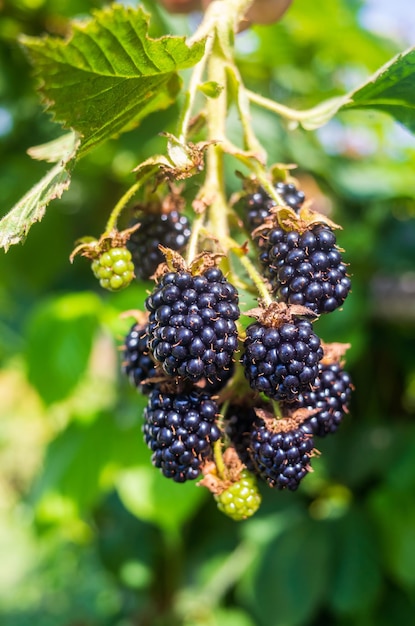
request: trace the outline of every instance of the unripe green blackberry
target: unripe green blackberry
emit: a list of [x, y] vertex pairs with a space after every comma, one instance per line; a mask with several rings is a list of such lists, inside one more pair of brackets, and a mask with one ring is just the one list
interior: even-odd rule
[[132, 260], [131, 253], [124, 247], [111, 248], [107, 251], [102, 253], [99, 257], [93, 260], [91, 267], [95, 276], [99, 281], [101, 286], [105, 289], [112, 291], [118, 291], [128, 286], [134, 277], [134, 267]]
[[234, 483], [220, 494], [214, 496], [219, 510], [229, 517], [236, 521], [240, 521], [251, 517], [258, 509], [261, 503], [261, 496], [258, 490], [255, 476], [247, 470], [243, 470], [238, 481]]

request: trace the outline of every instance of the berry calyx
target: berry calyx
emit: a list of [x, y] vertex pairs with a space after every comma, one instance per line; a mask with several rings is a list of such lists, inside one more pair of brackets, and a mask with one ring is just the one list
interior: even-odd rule
[[258, 509], [261, 503], [261, 497], [259, 493], [255, 476], [246, 469], [241, 472], [239, 480], [235, 482], [221, 493], [214, 496], [220, 511], [235, 521], [239, 521], [244, 520], [252, 516]]
[[118, 291], [128, 286], [134, 277], [134, 267], [132, 260], [131, 254], [125, 247], [118, 247], [116, 248], [111, 248], [102, 254], [92, 262], [91, 267], [95, 276], [99, 281], [101, 286], [106, 289], [112, 291]]

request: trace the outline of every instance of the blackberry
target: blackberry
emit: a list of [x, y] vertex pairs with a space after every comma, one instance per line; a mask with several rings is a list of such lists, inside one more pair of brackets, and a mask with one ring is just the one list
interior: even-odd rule
[[[288, 489], [293, 491], [297, 489], [301, 480], [311, 469], [309, 464], [314, 448], [313, 437], [302, 427], [294, 424], [290, 427], [278, 430], [269, 425], [268, 421], [258, 418], [251, 431], [249, 447], [252, 460], [258, 474], [270, 487], [280, 489]], [[288, 420], [274, 421], [276, 426], [282, 426], [282, 422], [288, 423]]]
[[[336, 245], [336, 238], [332, 230], [327, 226], [319, 224], [302, 233], [294, 230], [288, 232], [279, 227], [274, 228], [269, 231], [265, 239], [261, 240], [262, 248], [260, 258], [270, 282], [280, 301], [293, 304], [303, 305], [318, 314], [331, 312], [343, 304], [349, 292], [351, 283], [347, 273], [347, 268]], [[266, 234], [262, 233], [262, 239]]]
[[250, 433], [256, 418], [255, 410], [251, 406], [241, 405], [230, 405], [226, 413], [225, 426], [225, 432], [234, 447], [237, 454], [242, 463], [246, 466], [249, 471], [254, 472], [255, 470], [249, 452], [249, 445]]
[[[275, 201], [269, 196], [261, 186], [257, 191], [247, 196], [246, 203], [246, 209], [247, 211], [246, 218], [249, 228], [252, 230], [262, 225], [266, 219], [270, 214], [270, 209], [276, 205]], [[282, 198], [288, 207], [296, 211], [300, 209], [305, 199], [305, 194], [292, 183], [287, 183], [279, 182], [274, 185], [277, 192]]]
[[134, 277], [134, 267], [130, 253], [126, 248], [120, 247], [114, 247], [105, 252], [101, 253], [99, 257], [93, 260], [91, 267], [95, 276], [99, 281], [101, 286], [106, 289], [112, 291], [118, 291], [128, 286]]
[[318, 365], [323, 355], [323, 351], [319, 337], [315, 334], [309, 321], [294, 318], [292, 323], [283, 323], [279, 327], [267, 326], [260, 322], [253, 323], [246, 328], [245, 350], [242, 360], [245, 370], [245, 374], [252, 389], [264, 393], [269, 397], [276, 400], [291, 400], [297, 397], [299, 393], [310, 390], [318, 373]]
[[176, 210], [172, 210], [171, 212], [158, 214], [147, 214], [131, 223], [134, 225], [140, 222], [140, 228], [132, 233], [128, 242], [127, 246], [132, 255], [136, 277], [143, 279], [148, 279], [154, 274], [159, 264], [164, 261], [164, 257], [159, 248], [159, 244], [171, 249], [178, 251], [183, 250], [189, 240], [191, 232], [189, 222], [186, 216], [180, 213]]
[[294, 404], [294, 408], [320, 409], [320, 410], [305, 421], [304, 426], [311, 434], [323, 437], [330, 433], [336, 432], [344, 416], [347, 412], [353, 387], [349, 373], [344, 370], [339, 362], [327, 364], [320, 364], [319, 373], [314, 385], [314, 389], [300, 395]]
[[233, 355], [238, 346], [237, 328], [235, 322], [239, 317], [238, 296], [236, 288], [229, 283], [218, 268], [209, 268], [199, 275], [193, 276], [190, 272], [184, 271], [170, 272], [163, 275], [159, 283], [146, 301], [146, 307], [150, 313], [149, 322], [150, 347], [156, 361], [161, 363], [164, 372], [170, 376], [177, 376], [195, 382], [205, 379], [211, 385], [220, 384], [232, 366]]
[[171, 394], [154, 390], [150, 394], [148, 404], [145, 410], [143, 431], [146, 444], [153, 451], [152, 463], [162, 471], [163, 475], [177, 482], [183, 482], [196, 479], [200, 475], [202, 462], [211, 456], [211, 444], [220, 438], [220, 431], [215, 422], [218, 411], [218, 407], [208, 394], [195, 390], [188, 393]]
[[145, 394], [150, 393], [155, 387], [155, 383], [149, 382], [143, 382], [148, 379], [155, 378], [157, 374], [154, 361], [149, 353], [148, 338], [148, 328], [147, 324], [134, 323], [131, 328], [125, 339], [125, 344], [123, 355], [123, 371], [128, 377], [131, 383], [140, 391]]
[[236, 521], [240, 521], [251, 517], [258, 509], [261, 502], [261, 498], [254, 475], [247, 470], [242, 470], [239, 480], [226, 489], [221, 493], [215, 496], [219, 510], [229, 517]]

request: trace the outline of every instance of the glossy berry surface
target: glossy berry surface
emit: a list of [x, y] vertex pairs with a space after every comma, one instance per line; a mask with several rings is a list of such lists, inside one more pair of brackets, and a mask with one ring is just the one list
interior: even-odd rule
[[163, 475], [177, 482], [183, 482], [196, 479], [200, 474], [202, 461], [212, 455], [211, 444], [220, 438], [220, 431], [215, 422], [218, 411], [218, 407], [208, 394], [194, 390], [189, 393], [173, 394], [165, 393], [155, 390], [150, 393], [148, 404], [145, 410], [143, 431], [146, 444], [153, 451], [152, 458], [152, 464], [161, 469]]
[[304, 425], [310, 433], [323, 437], [328, 434], [336, 432], [348, 410], [353, 388], [351, 378], [348, 372], [347, 373], [338, 362], [330, 364], [320, 364], [319, 374], [314, 384], [313, 390], [300, 395], [293, 408], [297, 408], [318, 409], [318, 412], [307, 419]]
[[240, 479], [220, 494], [215, 496], [219, 510], [232, 519], [236, 521], [240, 521], [251, 517], [258, 509], [261, 503], [261, 498], [254, 475], [244, 469], [241, 473]]
[[245, 350], [242, 360], [245, 370], [245, 374], [252, 388], [257, 391], [265, 393], [269, 397], [276, 400], [294, 399], [302, 392], [310, 390], [318, 374], [318, 365], [323, 355], [320, 339], [313, 331], [311, 323], [304, 320], [296, 319], [291, 323], [284, 323], [279, 328], [269, 327], [257, 322], [252, 324], [246, 329]]
[[130, 253], [126, 248], [121, 247], [111, 248], [92, 261], [92, 270], [95, 276], [99, 281], [101, 286], [106, 289], [112, 291], [118, 291], [128, 286], [134, 277], [134, 267]]
[[[266, 219], [270, 214], [270, 209], [276, 205], [275, 201], [266, 193], [264, 189], [260, 188], [255, 192], [247, 196], [246, 203], [246, 219], [251, 231], [262, 225]], [[300, 209], [305, 199], [305, 194], [292, 183], [277, 182], [275, 186], [276, 191], [282, 198], [287, 206], [296, 211]]]
[[169, 376], [178, 376], [194, 382], [205, 379], [211, 385], [220, 384], [232, 366], [233, 355], [238, 346], [236, 321], [239, 317], [238, 295], [235, 287], [229, 283], [218, 268], [209, 268], [200, 275], [195, 276], [185, 271], [166, 273], [146, 301], [146, 307], [150, 313], [149, 322], [150, 348], [155, 358]]
[[302, 427], [292, 429], [286, 432], [275, 432], [264, 423], [259, 417], [250, 434], [250, 453], [256, 470], [259, 475], [270, 487], [280, 489], [296, 490], [300, 482], [310, 470], [309, 462], [314, 447], [314, 443], [311, 435], [304, 431]]
[[146, 324], [142, 324], [134, 323], [131, 328], [125, 339], [124, 346], [122, 367], [124, 372], [128, 377], [131, 383], [140, 391], [145, 394], [150, 393], [155, 387], [155, 383], [147, 381], [157, 375], [154, 361], [149, 353], [148, 338], [148, 328]]
[[177, 251], [183, 250], [187, 243], [191, 233], [189, 221], [186, 216], [173, 209], [170, 213], [162, 214], [147, 214], [140, 219], [135, 221], [132, 225], [140, 222], [140, 228], [132, 233], [126, 247], [131, 251], [136, 277], [142, 279], [148, 279], [154, 274], [159, 264], [166, 259], [159, 248], [159, 244]]
[[266, 238], [262, 237], [260, 259], [270, 280], [272, 286], [280, 301], [291, 304], [302, 305], [312, 310], [318, 314], [331, 312], [343, 304], [350, 290], [351, 282], [347, 274], [347, 268], [336, 245], [336, 237], [331, 229], [323, 225], [318, 225], [302, 233], [295, 231], [285, 231], [278, 227], [269, 231]]

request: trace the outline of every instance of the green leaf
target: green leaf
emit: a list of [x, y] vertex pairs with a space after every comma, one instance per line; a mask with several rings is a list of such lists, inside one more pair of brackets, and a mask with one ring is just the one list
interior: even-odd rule
[[85, 293], [69, 294], [62, 297], [41, 303], [33, 312], [28, 323], [26, 356], [29, 380], [35, 387], [45, 403], [49, 404], [64, 399], [75, 387], [86, 370], [95, 334], [99, 323], [100, 299], [92, 293]]
[[164, 477], [159, 470], [153, 467], [147, 457], [144, 465], [127, 470], [120, 475], [117, 482], [118, 493], [125, 507], [141, 520], [151, 522], [173, 534], [177, 534], [180, 530], [181, 525], [194, 514], [207, 493], [205, 489], [199, 487], [192, 481], [182, 484], [178, 484]]
[[415, 48], [411, 48], [395, 57], [378, 71], [369, 81], [349, 95], [351, 102], [341, 108], [374, 108], [389, 114], [411, 131], [415, 133]]
[[294, 626], [311, 623], [311, 617], [324, 597], [328, 581], [328, 569], [329, 543], [327, 539], [327, 528], [323, 523], [311, 521], [305, 518], [300, 522], [294, 524], [269, 544], [255, 576], [253, 597], [255, 604], [252, 608], [259, 617], [261, 625], [268, 626], [272, 615], [272, 626]]
[[374, 521], [380, 533], [381, 541], [381, 555], [389, 572], [398, 583], [412, 590], [415, 588], [415, 571], [414, 567], [415, 557], [415, 503], [412, 490], [399, 490], [395, 487], [388, 487], [378, 488], [370, 497], [369, 504], [374, 516]]
[[380, 591], [381, 583], [380, 565], [378, 555], [378, 545], [368, 522], [359, 511], [353, 510], [333, 524], [333, 535], [334, 543], [332, 555], [334, 563], [328, 596], [330, 603], [334, 610], [340, 613], [356, 615], [371, 609]]
[[307, 111], [293, 112], [292, 119], [299, 121], [305, 130], [313, 130], [323, 125], [339, 112], [350, 109], [376, 109], [390, 115], [409, 130], [415, 133], [415, 47], [399, 54], [381, 68], [362, 85], [345, 95], [325, 101]]
[[69, 188], [71, 170], [74, 164], [74, 157], [78, 144], [75, 134], [66, 135], [57, 142], [31, 149], [36, 158], [51, 161], [57, 161], [56, 165], [28, 192], [18, 202], [0, 221], [0, 246], [7, 251], [10, 245], [19, 243], [27, 234], [32, 224], [43, 219], [46, 207], [50, 201], [61, 197], [62, 193]]
[[135, 457], [139, 456], [139, 444], [142, 439], [141, 432], [141, 423], [137, 423], [127, 428], [121, 428], [111, 413], [100, 413], [92, 423], [73, 422], [52, 441], [48, 448], [43, 464], [43, 468], [33, 492], [33, 497], [40, 505], [41, 511], [49, 494], [58, 494], [74, 503], [76, 511], [83, 511], [97, 501], [101, 493], [112, 486], [109, 478], [114, 478], [119, 468], [129, 464], [133, 459], [135, 447]]
[[204, 42], [196, 42], [191, 47], [187, 45], [184, 37], [165, 36], [158, 39], [148, 37], [148, 16], [141, 7], [135, 8], [115, 4], [108, 8], [94, 12], [94, 18], [72, 23], [72, 35], [66, 41], [52, 36], [37, 38], [24, 36], [20, 39], [27, 49], [41, 83], [40, 88], [44, 101], [53, 112], [55, 120], [63, 123], [65, 127], [75, 129], [83, 138], [79, 156], [103, 141], [130, 128], [149, 113], [169, 106], [175, 99], [181, 85], [176, 71], [194, 66], [200, 59], [204, 49]]

